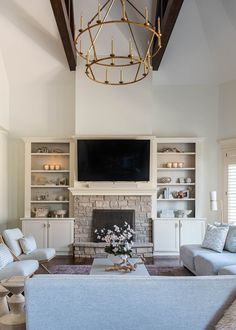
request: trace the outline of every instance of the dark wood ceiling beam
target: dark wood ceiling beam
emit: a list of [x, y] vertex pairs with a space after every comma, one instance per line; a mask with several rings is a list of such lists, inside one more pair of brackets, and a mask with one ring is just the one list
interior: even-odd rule
[[[162, 47], [157, 55], [153, 58], [152, 62], [153, 70], [158, 70], [165, 52], [172, 32], [179, 14], [181, 8], [184, 0], [157, 0], [156, 19], [156, 23], [159, 16], [161, 19], [161, 23], [162, 43]], [[153, 53], [155, 53], [157, 45], [157, 40], [155, 40], [153, 48]]]
[[77, 60], [76, 51], [74, 43], [74, 21], [73, 4], [73, 0], [50, 0], [53, 11], [58, 28], [63, 45], [69, 66], [71, 71], [75, 71], [76, 69]]

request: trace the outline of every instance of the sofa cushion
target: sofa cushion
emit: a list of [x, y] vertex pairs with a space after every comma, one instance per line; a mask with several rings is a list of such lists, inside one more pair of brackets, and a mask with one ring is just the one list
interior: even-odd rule
[[13, 253], [17, 256], [19, 256], [22, 252], [22, 250], [19, 243], [19, 239], [23, 237], [23, 234], [19, 228], [14, 228], [16, 229], [8, 229], [3, 231], [2, 235], [4, 240], [6, 244]]
[[229, 230], [226, 238], [224, 249], [230, 252], [231, 252], [235, 253], [236, 251], [236, 227], [235, 225], [233, 226], [229, 226]]
[[226, 266], [220, 269], [218, 273], [218, 275], [236, 275], [236, 265], [229, 265], [231, 266]]
[[5, 244], [1, 243], [0, 246], [0, 270], [8, 264], [14, 261], [13, 257], [11, 253]]
[[180, 247], [180, 259], [187, 268], [192, 271], [195, 271], [194, 258], [195, 256], [203, 254], [215, 254], [215, 252], [214, 251], [202, 248], [201, 245], [194, 244], [192, 245], [184, 245]]
[[194, 263], [197, 275], [217, 275], [219, 271], [220, 268], [231, 265], [235, 265], [236, 263], [236, 254], [225, 251], [224, 250], [221, 254], [217, 253], [209, 254], [205, 254], [197, 255], [194, 259]]
[[19, 239], [19, 242], [24, 254], [28, 254], [27, 255], [37, 249], [37, 247], [36, 242], [33, 236], [29, 235], [30, 236], [24, 236], [24, 237]]
[[38, 261], [36, 260], [26, 260], [24, 261], [18, 261], [10, 263], [0, 270], [0, 280], [7, 279], [13, 276], [27, 276], [31, 275], [38, 269], [39, 265]]
[[221, 226], [217, 226], [209, 225], [208, 223], [204, 239], [202, 245], [203, 248], [205, 248], [213, 250], [217, 252], [222, 252], [225, 244], [226, 238], [229, 229], [230, 228]]
[[34, 259], [40, 261], [46, 261], [52, 259], [55, 255], [56, 254], [55, 249], [51, 248], [46, 248], [42, 249], [37, 249], [30, 253], [26, 255], [27, 254], [23, 254], [19, 256], [19, 259], [22, 260], [30, 260]]

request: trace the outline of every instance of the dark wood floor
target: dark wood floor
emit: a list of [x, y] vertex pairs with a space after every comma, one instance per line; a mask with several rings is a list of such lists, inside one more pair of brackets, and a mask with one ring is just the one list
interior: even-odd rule
[[[92, 258], [74, 258], [71, 256], [59, 256], [57, 257], [56, 257], [47, 264], [47, 266], [50, 270], [50, 266], [61, 265], [88, 265], [92, 264], [93, 260]], [[146, 258], [146, 262], [144, 263], [151, 265], [156, 265], [160, 267], [179, 267], [180, 265], [179, 258], [177, 257], [152, 257], [150, 258]], [[37, 272], [38, 274], [42, 274], [46, 272], [40, 267], [40, 268]]]

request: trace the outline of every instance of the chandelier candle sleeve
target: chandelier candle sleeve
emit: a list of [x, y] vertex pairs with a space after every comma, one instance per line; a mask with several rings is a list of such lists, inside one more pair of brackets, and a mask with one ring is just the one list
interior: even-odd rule
[[98, 3], [98, 20], [97, 21], [98, 23], [101, 22], [101, 5], [102, 4]]
[[145, 24], [148, 25], [148, 10], [146, 6], [145, 9]]

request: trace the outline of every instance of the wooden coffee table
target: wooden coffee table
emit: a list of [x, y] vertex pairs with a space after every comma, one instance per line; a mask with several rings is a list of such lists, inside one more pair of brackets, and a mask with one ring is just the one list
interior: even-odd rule
[[[90, 275], [97, 275], [124, 276], [150, 276], [144, 264], [141, 264], [137, 265], [137, 267], [136, 271], [129, 272], [119, 271], [106, 271], [105, 268], [113, 265], [112, 261], [108, 258], [95, 258], [94, 260], [91, 268]], [[141, 261], [141, 259], [137, 258], [133, 258], [128, 260], [132, 263], [135, 263]]]

